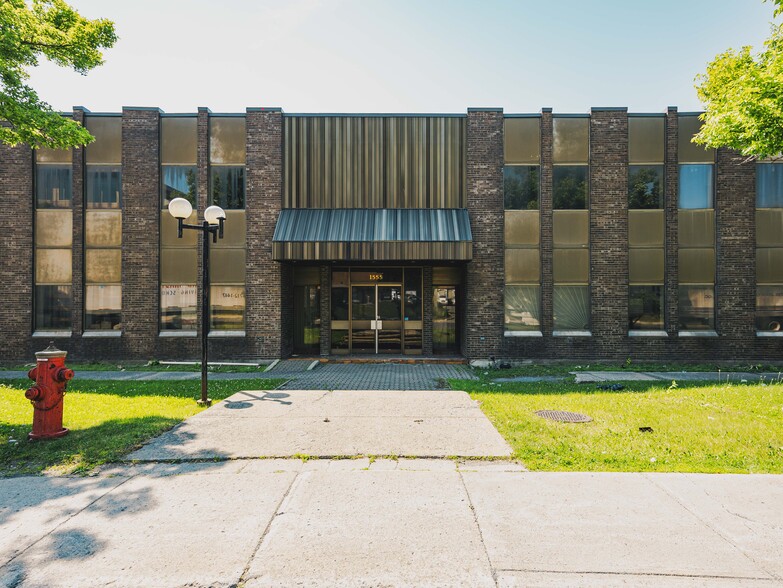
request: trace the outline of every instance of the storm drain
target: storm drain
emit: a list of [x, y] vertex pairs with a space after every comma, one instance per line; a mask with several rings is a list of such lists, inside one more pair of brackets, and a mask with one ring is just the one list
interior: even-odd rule
[[540, 410], [535, 412], [536, 415], [553, 421], [575, 423], [582, 423], [591, 422], [592, 418], [583, 414], [573, 412], [553, 410]]

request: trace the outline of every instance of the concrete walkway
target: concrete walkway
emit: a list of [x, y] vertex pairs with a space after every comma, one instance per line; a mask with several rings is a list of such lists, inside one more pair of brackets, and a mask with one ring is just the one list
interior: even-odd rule
[[242, 391], [185, 421], [128, 456], [132, 460], [158, 461], [165, 460], [309, 456], [318, 457], [381, 455], [428, 457], [509, 457], [512, 450], [473, 400], [465, 392], [448, 390], [428, 391], [375, 390], [371, 391], [340, 390], [330, 391]]
[[115, 587], [225, 586], [529, 586], [771, 587], [783, 585], [783, 479], [779, 476], [650, 474], [530, 473], [511, 463], [437, 460], [359, 461], [241, 460], [192, 463], [157, 463], [117, 466], [89, 478], [35, 477], [0, 479], [0, 587], [110, 586]]

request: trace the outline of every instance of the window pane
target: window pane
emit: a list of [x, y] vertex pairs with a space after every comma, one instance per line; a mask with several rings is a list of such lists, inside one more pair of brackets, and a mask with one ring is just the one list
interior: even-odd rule
[[334, 321], [341, 321], [348, 320], [349, 312], [349, 295], [347, 287], [340, 287], [331, 289], [331, 319]]
[[121, 324], [122, 285], [87, 285], [85, 295], [85, 330], [120, 330]]
[[715, 325], [714, 310], [714, 286], [679, 286], [678, 306], [680, 330], [714, 330]]
[[663, 190], [662, 190], [664, 166], [635, 166], [629, 166], [629, 209], [663, 209]]
[[244, 209], [245, 205], [245, 183], [244, 178], [245, 170], [244, 166], [221, 166], [211, 168], [211, 204], [219, 206], [224, 209]]
[[245, 294], [245, 286], [210, 286], [210, 328], [216, 330], [244, 330]]
[[589, 298], [589, 286], [555, 286], [553, 293], [553, 314], [555, 330], [589, 330], [590, 317]]
[[195, 284], [166, 284], [161, 286], [161, 322], [160, 326], [161, 330], [196, 330], [197, 326], [196, 311], [197, 297]]
[[121, 208], [121, 170], [120, 166], [87, 166], [86, 183], [87, 208]]
[[349, 348], [349, 341], [348, 330], [331, 330], [331, 346], [333, 351], [348, 352]]
[[71, 188], [72, 184], [71, 177], [72, 170], [71, 166], [39, 165], [36, 169], [36, 208], [67, 208], [71, 207]]
[[553, 117], [553, 158], [555, 163], [587, 163], [589, 155], [589, 117]]
[[539, 208], [539, 166], [504, 166], [504, 205], [506, 210], [534, 210]]
[[756, 165], [757, 177], [757, 208], [778, 208], [783, 207], [783, 164], [771, 164], [765, 163]]
[[765, 286], [757, 285], [756, 318], [756, 328], [760, 331], [773, 331], [775, 332], [783, 330], [783, 285], [777, 285]]
[[562, 210], [565, 209], [587, 209], [587, 188], [588, 166], [555, 166], [553, 173], [553, 208]]
[[704, 209], [713, 207], [713, 166], [710, 164], [684, 164], [679, 166], [679, 208], [686, 209]]
[[71, 318], [72, 290], [71, 286], [56, 285], [35, 286], [35, 330], [71, 330]]
[[512, 286], [506, 285], [505, 290], [505, 331], [523, 331], [540, 329], [540, 290], [538, 286]]
[[404, 320], [409, 321], [418, 321], [422, 320], [421, 275], [421, 269], [417, 268], [407, 268], [405, 271], [405, 311]]
[[352, 297], [351, 316], [352, 320], [376, 320], [375, 303], [375, 286], [352, 286]]
[[663, 330], [663, 286], [629, 286], [629, 330]]
[[187, 199], [195, 209], [196, 205], [197, 175], [195, 166], [162, 166], [162, 208], [166, 208], [171, 200], [179, 197]]
[[293, 319], [294, 325], [293, 331], [294, 349], [295, 353], [318, 353], [320, 349], [320, 287], [316, 285], [294, 286], [294, 315]]

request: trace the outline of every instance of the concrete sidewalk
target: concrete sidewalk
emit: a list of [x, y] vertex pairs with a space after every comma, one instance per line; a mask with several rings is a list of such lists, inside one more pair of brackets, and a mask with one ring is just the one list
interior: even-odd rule
[[183, 422], [128, 456], [130, 460], [159, 461], [166, 460], [309, 456], [324, 457], [368, 455], [432, 457], [509, 457], [511, 449], [476, 403], [463, 391], [342, 390], [326, 391], [303, 390], [241, 391]]
[[358, 461], [245, 460], [191, 463], [157, 463], [117, 466], [89, 478], [33, 477], [0, 479], [0, 585], [9, 587], [138, 586], [515, 586], [782, 586], [783, 574], [783, 476], [650, 474], [528, 473], [514, 463], [436, 460]]

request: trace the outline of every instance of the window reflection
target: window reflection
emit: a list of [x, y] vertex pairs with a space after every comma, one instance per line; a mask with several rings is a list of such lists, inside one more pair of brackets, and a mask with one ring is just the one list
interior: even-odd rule
[[162, 207], [166, 208], [170, 201], [179, 197], [184, 198], [189, 201], [194, 208], [196, 207], [197, 177], [196, 166], [162, 166]]
[[160, 330], [196, 330], [197, 319], [196, 314], [197, 296], [195, 284], [162, 284], [160, 293], [161, 319]]
[[505, 307], [505, 330], [510, 331], [540, 330], [540, 290], [538, 286], [518, 286], [506, 285], [504, 301]]
[[71, 194], [72, 178], [71, 180], [72, 169], [70, 165], [65, 166], [55, 165], [42, 165], [38, 164], [36, 168], [36, 208], [70, 208], [72, 199]]
[[679, 286], [678, 306], [679, 318], [679, 330], [713, 330], [715, 326], [714, 301], [714, 289], [713, 285], [701, 286], [685, 285], [687, 286]]
[[629, 286], [629, 330], [662, 330], [664, 325], [663, 318], [663, 286]]
[[121, 326], [122, 291], [122, 285], [87, 285], [85, 295], [85, 330], [119, 330]]
[[628, 172], [629, 186], [629, 209], [663, 209], [663, 194], [662, 183], [664, 170], [663, 166], [645, 166], [631, 165]]
[[578, 209], [587, 209], [588, 205], [588, 166], [555, 166], [553, 169], [553, 208], [557, 210]]
[[68, 285], [38, 285], [35, 289], [35, 323], [36, 329], [49, 330], [71, 330], [71, 318], [72, 288]]
[[761, 163], [756, 165], [757, 173], [756, 177], [757, 187], [757, 208], [779, 208], [783, 207], [783, 164], [771, 163]]
[[88, 208], [120, 208], [121, 204], [121, 166], [106, 166], [88, 165], [86, 175], [86, 203]]
[[210, 204], [219, 206], [224, 209], [245, 209], [245, 170], [244, 166], [216, 166], [211, 168]]
[[679, 167], [679, 208], [684, 209], [704, 209], [713, 207], [713, 168], [712, 164], [681, 164]]
[[503, 171], [504, 177], [504, 206], [506, 210], [537, 210], [539, 207], [539, 166], [505, 166]]
[[555, 330], [589, 330], [590, 317], [589, 296], [589, 286], [555, 286], [553, 292], [553, 317]]
[[213, 285], [210, 289], [210, 328], [216, 330], [235, 330], [239, 331], [244, 330], [245, 323], [244, 319], [245, 309], [245, 286], [217, 286]]

